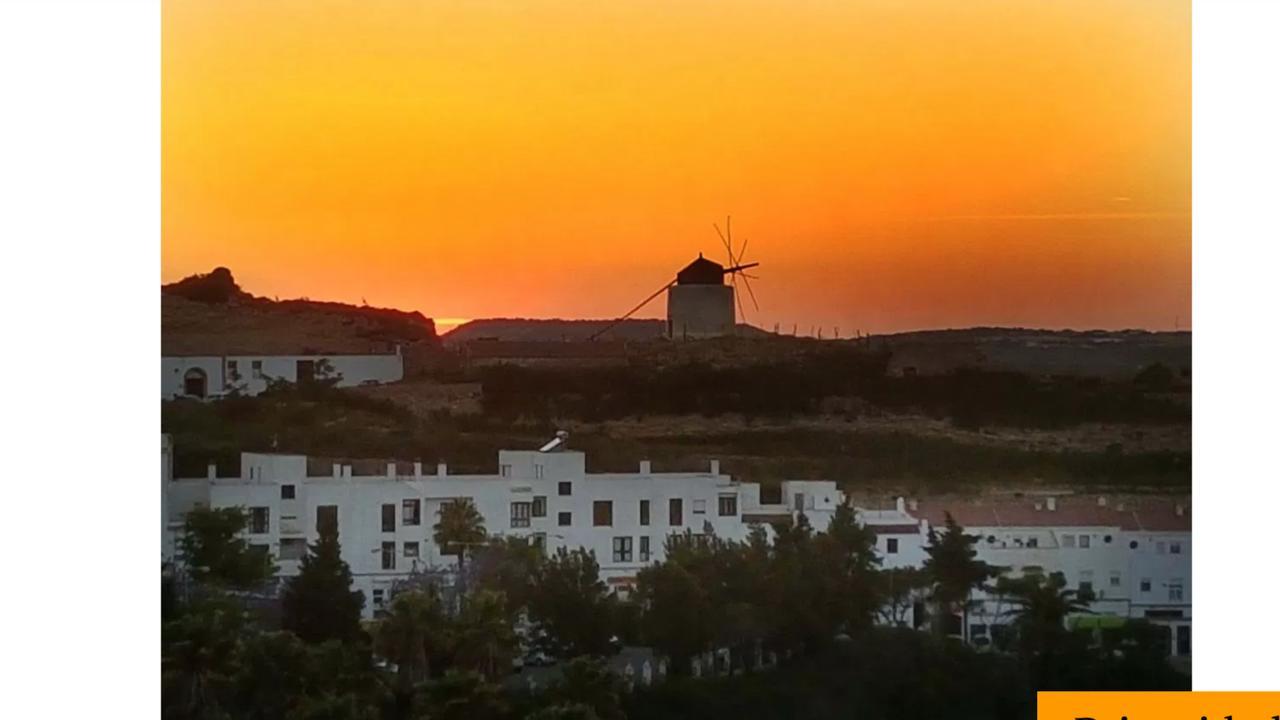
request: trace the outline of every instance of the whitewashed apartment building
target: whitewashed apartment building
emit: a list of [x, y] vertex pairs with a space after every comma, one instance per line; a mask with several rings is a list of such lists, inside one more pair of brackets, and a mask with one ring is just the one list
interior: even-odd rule
[[[461, 497], [473, 500], [490, 535], [528, 537], [551, 552], [560, 547], [593, 550], [606, 583], [621, 590], [631, 585], [641, 567], [663, 559], [666, 536], [688, 532], [745, 541], [753, 526], [794, 520], [802, 511], [816, 529], [823, 530], [845, 497], [834, 481], [795, 480], [770, 486], [734, 481], [713, 459], [701, 471], [656, 473], [645, 460], [631, 473], [586, 473], [584, 453], [561, 448], [545, 451], [501, 450], [496, 475], [455, 475], [443, 464], [427, 469], [420, 463], [389, 463], [381, 475], [354, 475], [350, 465], [336, 464], [324, 475], [309, 475], [307, 456], [243, 452], [239, 476], [221, 477], [211, 465], [205, 478], [172, 478], [172, 448], [166, 438], [162, 444], [163, 542], [165, 559], [173, 559], [184, 512], [196, 507], [244, 507], [251, 517], [246, 539], [271, 553], [285, 577], [295, 574], [321, 520], [337, 520], [343, 555], [372, 615], [387, 600], [392, 584], [416, 569], [452, 564], [431, 539], [441, 505]], [[922, 566], [930, 528], [943, 525], [947, 511], [971, 534], [979, 535], [978, 557], [1011, 573], [1062, 572], [1073, 587], [1090, 587], [1099, 598], [1093, 608], [1097, 613], [1150, 620], [1169, 627], [1172, 654], [1190, 655], [1191, 593], [1191, 540], [1189, 508], [1174, 499], [1155, 497], [1121, 502], [1075, 496], [1044, 495], [987, 499], [896, 500], [890, 507], [856, 507], [859, 520], [875, 531], [883, 568]], [[1006, 621], [999, 598], [979, 596], [979, 606], [970, 616], [969, 638], [980, 644]]]
[[341, 387], [397, 382], [404, 378], [404, 359], [398, 345], [394, 353], [303, 355], [162, 355], [162, 400], [170, 400], [182, 397], [204, 400], [215, 399], [237, 392], [242, 395], [257, 395], [265, 391], [272, 380], [280, 380], [295, 383], [316, 378], [320, 369], [327, 365], [338, 379], [336, 386]]

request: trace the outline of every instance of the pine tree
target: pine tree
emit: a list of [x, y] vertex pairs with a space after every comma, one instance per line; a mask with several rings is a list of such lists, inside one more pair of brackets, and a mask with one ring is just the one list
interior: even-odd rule
[[944, 620], [958, 608], [962, 614], [961, 638], [968, 639], [968, 612], [973, 590], [983, 587], [986, 582], [998, 574], [994, 567], [978, 559], [975, 546], [979, 536], [966, 534], [949, 513], [946, 516], [946, 530], [940, 534], [931, 529], [925, 551], [928, 556], [923, 566], [932, 586], [932, 598], [940, 611], [935, 616], [938, 632], [945, 633]]
[[337, 529], [329, 525], [321, 525], [318, 541], [310, 546], [308, 554], [302, 561], [299, 574], [289, 580], [285, 588], [282, 605], [284, 626], [304, 640], [315, 643], [333, 639], [344, 641], [354, 640], [362, 633], [360, 622], [365, 597], [358, 591], [352, 590], [352, 576], [349, 566], [341, 558]]

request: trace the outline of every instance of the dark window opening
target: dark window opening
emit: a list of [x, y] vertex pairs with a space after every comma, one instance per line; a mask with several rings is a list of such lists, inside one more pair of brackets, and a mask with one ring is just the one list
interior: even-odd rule
[[562, 527], [566, 527], [571, 525], [572, 519], [571, 521], [572, 516], [571, 512], [559, 512], [558, 515], [558, 525]]
[[639, 524], [643, 526], [648, 526], [650, 523], [650, 500], [639, 500]]
[[612, 526], [612, 501], [593, 501], [593, 526]]
[[536, 518], [546, 517], [547, 511], [547, 498], [544, 496], [534, 496], [532, 504], [532, 516]]
[[568, 481], [562, 481], [558, 483], [558, 494], [561, 496], [570, 496], [572, 493], [572, 483]]
[[281, 499], [296, 499], [296, 486], [292, 484], [281, 485]]
[[381, 512], [381, 524], [383, 532], [394, 532], [396, 528], [396, 516], [394, 504], [383, 504]]
[[678, 526], [683, 525], [683, 506], [682, 499], [678, 498], [669, 499], [669, 525], [674, 526]]
[[336, 532], [338, 528], [338, 507], [335, 505], [323, 505], [316, 508], [316, 526], [317, 532], [323, 532], [326, 528]]
[[510, 506], [510, 526], [513, 528], [525, 528], [530, 526], [530, 519], [532, 512], [532, 503], [528, 502], [512, 502]]
[[394, 570], [396, 565], [396, 543], [392, 542], [383, 542], [381, 546], [381, 568], [384, 570]]
[[417, 499], [407, 499], [402, 501], [402, 521], [405, 526], [418, 526], [421, 522], [421, 502]]
[[311, 360], [298, 360], [296, 363], [296, 368], [297, 382], [300, 384], [313, 382], [315, 379], [315, 361]]
[[720, 516], [737, 516], [737, 496], [720, 496], [718, 502], [718, 510]]
[[187, 371], [184, 376], [184, 394], [194, 397], [201, 398], [206, 397], [207, 391], [207, 377], [205, 372], [197, 368], [194, 368]]
[[896, 538], [888, 538], [886, 542], [886, 552], [889, 554], [897, 554], [899, 547], [899, 540]]
[[265, 534], [269, 532], [269, 522], [270, 512], [268, 507], [254, 507], [250, 509], [250, 524], [249, 532], [252, 534]]

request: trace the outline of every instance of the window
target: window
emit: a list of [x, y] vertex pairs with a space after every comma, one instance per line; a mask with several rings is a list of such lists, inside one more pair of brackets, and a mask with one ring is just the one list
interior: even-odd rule
[[1083, 593], [1092, 592], [1093, 588], [1093, 575], [1092, 571], [1081, 571], [1080, 576], [1080, 580], [1078, 584], [1078, 592]]
[[416, 541], [403, 542], [403, 553], [406, 558], [418, 558], [420, 555], [420, 544]]
[[776, 484], [761, 486], [759, 491], [760, 495], [760, 503], [763, 505], [779, 505], [783, 503], [782, 487]]
[[572, 483], [568, 481], [562, 481], [558, 483], [558, 494], [561, 496], [570, 496], [572, 493]]
[[383, 542], [381, 545], [381, 568], [384, 570], [394, 570], [396, 566], [396, 542]]
[[317, 532], [321, 532], [328, 528], [335, 532], [338, 530], [338, 507], [335, 505], [323, 505], [316, 508], [316, 528]]
[[544, 466], [541, 464], [534, 464], [534, 475], [535, 479], [543, 479], [544, 475]]
[[251, 370], [253, 378], [260, 379], [264, 377], [263, 368], [263, 364], [261, 360], [255, 360], [251, 362]]
[[886, 552], [889, 554], [897, 554], [899, 547], [899, 540], [896, 538], [888, 538], [886, 542]]
[[372, 589], [373, 605], [376, 607], [382, 607], [385, 601], [385, 592], [382, 588]]
[[1117, 588], [1121, 586], [1121, 574], [1118, 572], [1111, 572], [1109, 581], [1110, 587]]
[[558, 525], [562, 527], [566, 527], [571, 525], [572, 521], [572, 516], [571, 512], [558, 512]]
[[249, 532], [252, 534], [265, 534], [269, 532], [270, 527], [269, 523], [270, 511], [268, 507], [254, 507], [250, 509], [250, 515]]
[[647, 562], [651, 559], [650, 544], [650, 538], [647, 536], [641, 536], [639, 539], [639, 560], [642, 562]]
[[1103, 539], [1103, 540], [1105, 544], [1109, 544], [1111, 543], [1113, 539], [1111, 535], [1105, 535]]
[[281, 499], [296, 499], [296, 486], [292, 484], [283, 484], [281, 487]]
[[545, 553], [546, 547], [546, 533], [536, 533], [530, 536], [530, 545]]
[[639, 501], [639, 524], [642, 526], [646, 526], [650, 525], [650, 501], [646, 499]]
[[1151, 580], [1148, 578], [1143, 578], [1140, 582], [1140, 592], [1147, 593], [1151, 591]]
[[1135, 540], [1129, 542], [1129, 548], [1132, 550], [1136, 550], [1138, 547], [1139, 543]]
[[406, 526], [417, 526], [421, 524], [421, 501], [418, 499], [406, 499], [402, 501], [402, 523]]
[[305, 540], [300, 538], [286, 538], [281, 540], [280, 545], [280, 559], [283, 561], [299, 561], [307, 554], [307, 545]]
[[227, 360], [227, 370], [228, 374], [234, 376], [238, 374], [238, 361], [234, 360]]
[[539, 518], [546, 517], [547, 511], [547, 500], [546, 496], [534, 496], [532, 503], [532, 517]]
[[693, 514], [706, 514], [706, 500], [702, 499], [695, 499], [693, 502]]
[[803, 511], [805, 508], [805, 498], [803, 493], [796, 493], [794, 496], [794, 509], [797, 511]]
[[1179, 602], [1183, 601], [1183, 584], [1181, 579], [1175, 579], [1170, 581], [1168, 588], [1168, 599], [1172, 602]]
[[510, 508], [510, 524], [512, 528], [525, 528], [530, 526], [530, 519], [532, 512], [532, 503], [528, 502], [512, 502]]
[[506, 478], [511, 477], [512, 473], [512, 466], [509, 464], [500, 464], [500, 473], [501, 477]]
[[315, 380], [315, 360], [298, 360], [296, 363], [296, 376], [298, 384], [304, 384], [309, 383]]
[[197, 368], [193, 368], [184, 373], [184, 394], [195, 397], [201, 398], [205, 397], [206, 393], [207, 377], [204, 371]]
[[1170, 554], [1181, 554], [1182, 549], [1180, 542], [1171, 542], [1169, 546], [1169, 550]]
[[737, 495], [721, 495], [718, 499], [718, 514], [725, 517], [737, 515]]
[[1031, 548], [1038, 548], [1038, 537], [1032, 536], [1027, 539], [1026, 543], [1026, 547]]
[[673, 498], [669, 500], [669, 525], [674, 526], [679, 526], [683, 525], [683, 506], [682, 499], [678, 498]]
[[1087, 535], [1079, 535], [1079, 548], [1086, 549], [1090, 548], [1091, 542], [1091, 536]]
[[381, 523], [383, 532], [394, 532], [396, 528], [395, 504], [382, 504]]
[[632, 538], [628, 536], [624, 537], [617, 537], [613, 538], [613, 562], [631, 562], [633, 558], [632, 547]]
[[593, 525], [599, 527], [603, 526], [606, 527], [612, 525], [612, 501], [593, 501]]
[[1062, 546], [1065, 548], [1075, 548], [1075, 535], [1063, 535], [1062, 540]]

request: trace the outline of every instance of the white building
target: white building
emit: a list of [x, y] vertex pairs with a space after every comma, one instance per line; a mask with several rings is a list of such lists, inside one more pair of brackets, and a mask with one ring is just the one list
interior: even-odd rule
[[336, 379], [339, 387], [396, 382], [404, 378], [404, 359], [398, 346], [395, 353], [372, 354], [288, 355], [178, 355], [162, 357], [162, 399], [168, 400], [183, 397], [202, 399], [219, 398], [238, 391], [240, 395], [256, 395], [266, 390], [270, 381], [279, 380], [295, 383], [323, 377], [326, 371]]
[[[663, 559], [666, 536], [688, 532], [742, 541], [754, 526], [794, 520], [802, 511], [816, 530], [824, 530], [845, 496], [833, 481], [787, 481], [770, 486], [733, 481], [713, 459], [703, 472], [654, 473], [646, 460], [632, 473], [586, 473], [584, 453], [568, 450], [499, 452], [497, 475], [452, 475], [443, 463], [427, 473], [420, 463], [389, 463], [380, 476], [354, 475], [350, 465], [335, 465], [325, 475], [309, 475], [306, 456], [242, 453], [240, 475], [220, 478], [211, 465], [206, 478], [171, 479], [172, 447], [163, 444], [165, 554], [171, 558], [184, 513], [197, 506], [246, 508], [251, 518], [247, 539], [275, 556], [282, 576], [294, 575], [322, 519], [337, 520], [343, 555], [371, 614], [382, 605], [393, 582], [417, 568], [453, 564], [432, 541], [433, 526], [443, 504], [462, 497], [473, 500], [490, 535], [527, 537], [548, 549], [582, 547], [594, 552], [604, 578], [613, 588], [626, 588], [644, 565]], [[1179, 655], [1190, 655], [1190, 515], [1181, 503], [1165, 498], [1118, 501], [1062, 496], [899, 500], [890, 508], [855, 508], [860, 521], [877, 533], [877, 548], [884, 568], [921, 567], [930, 528], [942, 525], [948, 512], [971, 534], [979, 536], [978, 557], [1011, 573], [1062, 572], [1072, 586], [1091, 588], [1099, 598], [1092, 609], [1102, 614], [1147, 619], [1169, 626], [1171, 647]], [[1007, 621], [1000, 598], [982, 596], [970, 619], [969, 636], [980, 644]]]

